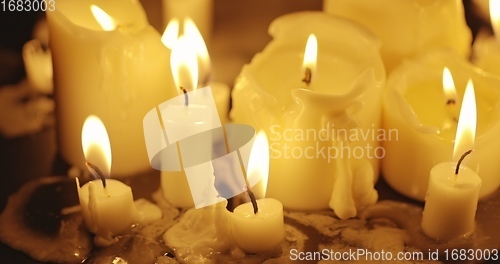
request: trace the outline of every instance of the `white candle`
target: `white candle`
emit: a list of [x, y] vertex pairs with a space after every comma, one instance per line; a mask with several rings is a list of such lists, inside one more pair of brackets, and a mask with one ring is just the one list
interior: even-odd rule
[[[77, 177], [76, 182], [79, 199], [85, 224], [91, 233], [97, 234], [94, 241], [97, 245], [103, 246], [114, 242], [114, 236], [122, 234], [131, 228], [139, 219], [134, 203], [132, 191], [130, 187], [116, 180], [108, 179], [102, 179], [91, 181], [81, 187]], [[89, 116], [85, 122], [82, 131], [82, 146], [86, 159], [102, 171], [102, 177], [108, 176], [111, 166], [111, 149], [106, 129], [100, 120], [95, 116]]]
[[42, 42], [38, 39], [34, 39], [27, 42], [23, 47], [23, 57], [26, 74], [27, 79], [32, 87], [41, 92], [50, 94], [53, 90], [53, 77], [52, 62], [51, 53], [49, 49], [45, 50], [42, 46]]
[[[50, 32], [50, 44], [54, 66], [54, 74], [58, 140], [59, 149], [64, 159], [75, 166], [83, 166], [84, 160], [79, 142], [80, 133], [79, 129], [88, 115], [97, 114], [106, 123], [115, 155], [112, 174], [116, 177], [133, 174], [150, 169], [144, 142], [141, 124], [144, 116], [151, 108], [176, 94], [174, 90], [165, 89], [173, 85], [168, 62], [169, 52], [161, 43], [159, 33], [150, 26], [139, 1], [129, 0], [90, 1], [68, 0], [57, 0], [57, 10], [46, 13]], [[96, 4], [111, 17], [111, 30], [104, 30], [91, 11], [91, 4]]]
[[[231, 221], [231, 229], [234, 241], [247, 253], [255, 253], [272, 250], [278, 248], [285, 236], [283, 211], [283, 206], [281, 202], [275, 199], [269, 198], [257, 199], [258, 213], [254, 212], [253, 204], [250, 202], [240, 205], [234, 209]], [[258, 134], [253, 144], [249, 159], [247, 172], [248, 182], [255, 182], [255, 179], [262, 179], [264, 183], [267, 183], [269, 168], [269, 146], [265, 132], [261, 131]], [[263, 196], [265, 196], [266, 184], [262, 184], [259, 188], [262, 188]]]
[[191, 18], [199, 29], [205, 40], [210, 40], [212, 31], [213, 21], [213, 0], [162, 0], [163, 8], [163, 23], [165, 27], [168, 22], [175, 18], [181, 21], [187, 18]]
[[365, 26], [377, 35], [382, 42], [381, 52], [388, 73], [406, 58], [410, 58], [439, 47], [447, 47], [453, 49], [465, 59], [469, 56], [472, 35], [465, 21], [464, 8], [461, 1], [439, 0], [430, 1], [408, 0], [404, 1], [398, 0], [385, 0], [384, 4], [376, 1], [354, 0], [324, 0], [322, 9], [327, 13], [349, 18]]
[[474, 222], [481, 183], [481, 179], [474, 171], [467, 167], [460, 165], [462, 159], [458, 157], [464, 153], [464, 149], [471, 149], [474, 143], [476, 128], [476, 104], [472, 82], [470, 82], [466, 89], [461, 109], [454, 150], [454, 162], [447, 162], [439, 163], [431, 169], [429, 183], [422, 220], [422, 230], [429, 236], [435, 239], [443, 240], [447, 240], [459, 237], [471, 233], [475, 227]]
[[484, 197], [496, 191], [500, 185], [500, 163], [495, 159], [500, 153], [500, 141], [496, 140], [500, 131], [500, 110], [498, 106], [500, 99], [497, 89], [500, 85], [500, 80], [480, 70], [450, 51], [442, 50], [437, 50], [412, 61], [408, 61], [393, 71], [389, 77], [384, 98], [384, 128], [392, 136], [382, 143], [386, 154], [382, 161], [382, 173], [389, 185], [399, 192], [413, 199], [423, 201], [426, 194], [429, 178], [429, 171], [438, 163], [450, 160], [457, 123], [452, 120], [448, 107], [445, 102], [442, 81], [443, 67], [448, 67], [453, 77], [458, 96], [457, 106], [461, 104], [461, 98], [469, 78], [473, 79], [477, 97], [478, 124], [477, 129], [476, 148], [467, 165], [479, 174], [483, 182], [479, 196]]
[[485, 33], [480, 32], [474, 42], [473, 49], [473, 55], [472, 57], [473, 63], [482, 69], [494, 74], [500, 77], [500, 69], [499, 65], [500, 55], [500, 1], [496, 0], [489, 0], [489, 8], [490, 18], [494, 33], [494, 35], [490, 36]]
[[[377, 178], [380, 152], [377, 136], [380, 127], [381, 101], [382, 88], [385, 80], [385, 73], [382, 61], [378, 51], [379, 44], [375, 37], [353, 22], [319, 12], [301, 12], [283, 16], [275, 20], [270, 26], [269, 31], [273, 39], [262, 52], [256, 55], [250, 64], [244, 66], [233, 91], [233, 107], [231, 111], [231, 117], [234, 122], [250, 124], [258, 130], [263, 129], [269, 135], [271, 151], [270, 174], [268, 196], [280, 200], [288, 210], [313, 210], [328, 209], [337, 172], [334, 160], [341, 157], [337, 156], [332, 147], [337, 138], [331, 131], [354, 129], [369, 136], [351, 141], [349, 147], [352, 159], [354, 149], [361, 150], [361, 154], [357, 153], [357, 159], [368, 160]], [[309, 86], [302, 82], [305, 76], [303, 65], [306, 41], [312, 32], [316, 37], [318, 46], [316, 70], [311, 69], [312, 77]]]

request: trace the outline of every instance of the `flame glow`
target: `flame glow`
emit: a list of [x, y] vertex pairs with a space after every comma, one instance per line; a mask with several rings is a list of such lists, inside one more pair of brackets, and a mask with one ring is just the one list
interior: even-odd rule
[[497, 40], [500, 41], [500, 0], [490, 0], [489, 4], [490, 18], [494, 33]]
[[95, 5], [91, 5], [90, 9], [94, 16], [96, 20], [105, 31], [112, 31], [116, 29], [116, 25], [112, 17], [110, 16], [103, 10], [99, 7]]
[[176, 42], [172, 50], [170, 60], [172, 73], [175, 84], [177, 89], [182, 87], [187, 90], [196, 90], [198, 82], [198, 68], [197, 57], [193, 46], [189, 39], [182, 35]]
[[469, 80], [467, 84], [460, 112], [455, 140], [453, 155], [453, 160], [457, 162], [460, 156], [468, 150], [472, 149], [474, 144], [476, 131], [477, 114], [475, 94], [473, 85], [472, 80]]
[[197, 56], [198, 60], [199, 78], [202, 82], [208, 79], [210, 73], [211, 63], [207, 47], [203, 38], [201, 34], [195, 24], [190, 18], [186, 18], [184, 22], [184, 34], [189, 40], [189, 41], [193, 46]]
[[161, 40], [164, 45], [169, 49], [172, 49], [176, 42], [178, 38], [179, 32], [179, 20], [176, 18], [172, 18], [169, 22], [162, 36]]
[[95, 165], [102, 171], [105, 176], [109, 176], [112, 162], [111, 148], [109, 139], [108, 134], [104, 125], [98, 117], [91, 115], [85, 121], [82, 130], [82, 147], [86, 161], [87, 161]]
[[268, 177], [269, 173], [269, 145], [267, 137], [265, 131], [259, 131], [256, 137], [251, 150], [249, 158], [247, 176], [250, 183], [254, 178], [261, 179], [262, 183], [258, 185], [265, 189], [263, 190], [258, 190], [263, 193], [264, 197], [267, 190]]
[[311, 70], [311, 73], [314, 74], [316, 69], [317, 60], [318, 46], [317, 39], [314, 34], [310, 34], [308, 38], [305, 49], [303, 64], [303, 68], [304, 72], [307, 69]]
[[454, 102], [457, 102], [457, 94], [454, 82], [451, 73], [447, 67], [446, 66], [443, 70], [442, 81], [445, 99], [447, 103], [450, 100], [454, 100]]

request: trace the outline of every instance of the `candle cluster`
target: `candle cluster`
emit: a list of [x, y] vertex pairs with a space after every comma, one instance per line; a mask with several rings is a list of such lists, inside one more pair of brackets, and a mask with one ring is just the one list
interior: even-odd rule
[[[500, 149], [500, 141], [492, 140], [500, 129], [499, 95], [500, 78], [477, 68], [463, 59], [469, 55], [471, 35], [465, 23], [461, 1], [389, 1], [383, 5], [374, 1], [346, 0], [324, 1], [324, 12], [298, 12], [279, 17], [268, 27], [273, 40], [243, 68], [232, 91], [233, 105], [230, 113], [232, 120], [246, 125], [228, 125], [230, 88], [226, 85], [212, 82], [213, 70], [205, 42], [210, 36], [212, 0], [163, 0], [168, 23], [162, 37], [149, 25], [140, 3], [133, 0], [85, 1], [59, 0], [57, 10], [47, 13], [54, 70], [60, 152], [69, 163], [88, 168], [97, 179], [77, 187], [85, 224], [99, 245], [107, 245], [138, 222], [161, 218], [161, 211], [151, 206], [154, 217], [142, 217], [130, 187], [109, 177], [135, 174], [151, 166], [161, 171], [161, 194], [171, 206], [189, 210], [184, 217], [199, 213], [216, 222], [216, 234], [251, 254], [278, 249], [285, 237], [283, 209], [307, 211], [330, 209], [341, 219], [355, 218], [361, 210], [377, 202], [378, 194], [374, 187], [380, 173], [395, 190], [411, 198], [426, 202], [422, 220], [422, 231], [436, 240], [449, 240], [472, 233], [478, 199], [494, 192], [500, 185], [500, 164], [494, 160]], [[500, 46], [489, 40], [474, 47], [475, 62], [495, 74], [489, 51]], [[230, 212], [221, 206], [225, 200], [243, 192], [251, 202], [240, 205]], [[164, 239], [170, 245], [183, 229], [178, 227], [165, 232]], [[26, 55], [41, 48], [34, 42], [26, 47]], [[387, 5], [397, 6], [401, 12], [388, 12]], [[232, 191], [221, 192], [221, 182]], [[115, 160], [111, 168], [111, 149]], [[39, 79], [40, 86], [48, 86]]]

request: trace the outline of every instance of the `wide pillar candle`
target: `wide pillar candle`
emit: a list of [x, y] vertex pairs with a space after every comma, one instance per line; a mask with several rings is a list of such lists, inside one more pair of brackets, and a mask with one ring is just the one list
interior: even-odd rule
[[[341, 130], [341, 137], [347, 133], [363, 132], [367, 137], [351, 138], [347, 149], [353, 154], [354, 149], [362, 150], [355, 155], [359, 160], [367, 162], [374, 175], [378, 175], [379, 161], [375, 156], [379, 142], [377, 138], [380, 129], [382, 88], [385, 81], [385, 73], [382, 61], [378, 51], [379, 41], [364, 28], [345, 19], [318, 12], [299, 12], [282, 16], [271, 23], [269, 30], [274, 39], [244, 67], [238, 78], [232, 93], [233, 105], [230, 115], [234, 122], [250, 124], [258, 130], [264, 130], [269, 137], [270, 149], [270, 173], [267, 195], [282, 202], [285, 208], [293, 210], [311, 210], [328, 209], [338, 171], [333, 161], [340, 157], [340, 149], [335, 153], [334, 145], [337, 140], [337, 131]], [[317, 65], [309, 86], [302, 82], [305, 74], [303, 67], [304, 52], [308, 37], [312, 32], [317, 38]], [[342, 158], [357, 159], [348, 154]]]
[[[50, 44], [53, 58], [58, 141], [58, 146], [63, 158], [73, 165], [82, 166], [85, 162], [80, 143], [80, 130], [86, 117], [92, 114], [98, 115], [106, 125], [114, 155], [114, 161], [111, 173], [115, 177], [134, 174], [150, 168], [142, 131], [142, 119], [150, 109], [176, 94], [174, 90], [168, 88], [173, 86], [169, 63], [169, 52], [160, 41], [160, 34], [148, 24], [145, 13], [138, 1], [98, 0], [87, 1], [69, 0], [56, 0], [57, 10], [47, 13], [50, 34]], [[104, 31], [90, 10], [91, 3], [98, 6], [112, 18], [116, 29]]]
[[404, 59], [413, 57], [439, 47], [447, 47], [453, 49], [466, 59], [469, 55], [472, 38], [471, 32], [466, 23], [462, 1], [454, 0], [435, 0], [431, 1], [409, 0], [386, 0], [382, 2], [367, 0], [324, 0], [323, 10], [327, 13], [349, 18], [367, 27], [379, 37], [382, 42], [381, 53], [388, 73]]
[[416, 200], [423, 201], [426, 194], [429, 180], [429, 172], [436, 164], [449, 160], [449, 156], [452, 151], [457, 125], [448, 114], [443, 94], [442, 75], [444, 67], [448, 67], [453, 77], [459, 99], [457, 103], [461, 104], [467, 81], [472, 78], [476, 92], [478, 122], [474, 153], [468, 162], [468, 166], [479, 174], [483, 183], [479, 193], [480, 198], [492, 193], [500, 187], [500, 163], [496, 160], [500, 152], [500, 141], [496, 140], [500, 132], [500, 94], [498, 90], [500, 86], [500, 79], [486, 73], [475, 67], [450, 50], [438, 50], [411, 61], [407, 61], [394, 70], [389, 77], [384, 97], [384, 130], [389, 131], [394, 131], [392, 139], [382, 142], [386, 154], [382, 161], [382, 174], [389, 185], [402, 194]]

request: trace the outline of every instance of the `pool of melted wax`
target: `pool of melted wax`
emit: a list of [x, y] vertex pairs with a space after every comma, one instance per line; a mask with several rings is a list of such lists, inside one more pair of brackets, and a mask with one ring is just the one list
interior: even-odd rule
[[71, 190], [76, 191], [74, 182], [61, 177], [51, 177], [27, 183], [20, 190], [10, 197], [6, 207], [0, 216], [0, 240], [14, 249], [21, 251], [39, 261], [62, 263], [78, 263], [83, 261], [89, 254], [92, 248], [91, 237], [84, 227], [81, 214], [61, 215], [60, 211], [65, 207], [78, 204], [77, 197], [71, 194]]

